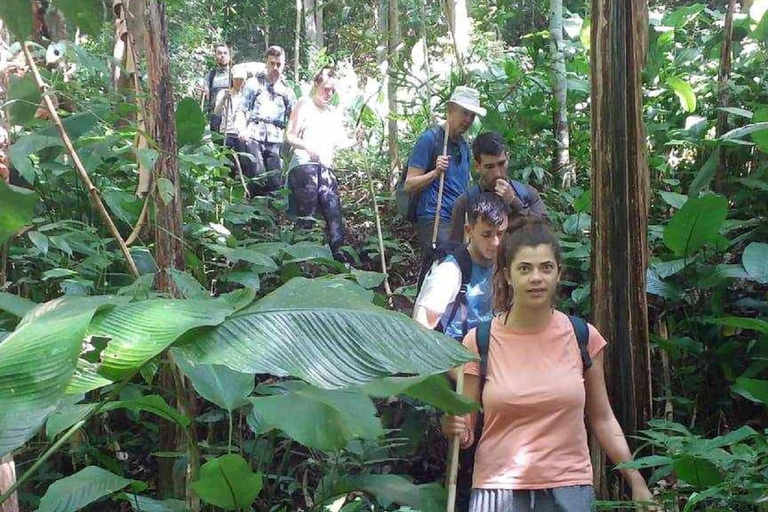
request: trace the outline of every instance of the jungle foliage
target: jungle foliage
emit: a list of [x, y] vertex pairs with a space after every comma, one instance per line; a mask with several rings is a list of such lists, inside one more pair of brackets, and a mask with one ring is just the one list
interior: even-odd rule
[[[0, 243], [6, 243], [7, 264], [0, 303], [0, 454], [13, 453], [24, 481], [19, 490], [22, 510], [57, 511], [93, 510], [182, 511], [201, 507], [205, 510], [440, 510], [446, 500], [440, 484], [446, 442], [437, 431], [438, 411], [465, 412], [475, 407], [452, 392], [442, 372], [469, 359], [468, 353], [440, 335], [420, 328], [403, 315], [413, 294], [417, 261], [410, 227], [396, 216], [390, 193], [391, 167], [385, 150], [387, 115], [398, 117], [399, 154], [404, 156], [462, 78], [451, 54], [448, 25], [439, 3], [400, 0], [402, 47], [394, 60], [398, 111], [388, 114], [377, 50], [387, 41], [380, 28], [381, 4], [325, 2], [326, 49], [313, 54], [303, 42], [301, 76], [289, 76], [299, 91], [319, 65], [334, 60], [343, 73], [340, 101], [350, 125], [361, 124], [368, 134], [364, 151], [341, 154], [338, 171], [354, 269], [333, 260], [319, 233], [296, 230], [285, 220], [286, 197], [245, 199], [239, 181], [230, 177], [227, 156], [209, 134], [198, 102], [183, 95], [209, 64], [211, 43], [222, 38], [233, 42], [238, 60], [258, 60], [267, 41], [293, 49], [295, 6], [267, 0], [228, 2], [167, 0], [175, 84], [186, 270], [157, 269], [151, 225], [130, 248], [142, 276], [133, 279], [116, 244], [99, 220], [52, 123], [36, 114], [41, 96], [30, 73], [10, 75], [3, 115], [11, 129], [11, 185], [0, 180]], [[767, 498], [768, 308], [768, 1], [755, 0], [734, 16], [727, 107], [718, 103], [725, 10], [720, 3], [653, 2], [649, 24], [644, 107], [651, 174], [648, 288], [653, 349], [654, 421], [637, 437], [641, 456], [631, 464], [645, 470], [667, 510], [764, 510]], [[474, 28], [472, 52], [466, 65], [468, 82], [479, 89], [490, 114], [472, 127], [502, 132], [510, 147], [510, 174], [540, 189], [565, 249], [566, 272], [561, 307], [587, 316], [589, 312], [591, 259], [589, 3], [564, 2], [571, 156], [578, 180], [565, 190], [551, 167], [554, 135], [546, 2], [470, 2]], [[61, 45], [67, 62], [42, 70], [77, 151], [121, 232], [127, 235], [138, 222], [144, 201], [134, 194], [139, 166], [151, 168], [160, 155], [157, 146], [138, 147], [135, 98], [110, 84], [112, 31], [101, 2], [81, 1], [75, 11], [54, 0], [71, 26]], [[0, 14], [14, 36], [13, 54], [33, 28], [27, 0], [1, 3]], [[182, 297], [170, 298], [153, 290], [156, 271], [168, 271]], [[378, 203], [389, 270], [381, 274], [372, 193]], [[174, 496], [159, 494], [158, 467], [171, 460]], [[162, 430], [178, 431], [178, 445], [171, 451], [158, 450]], [[154, 192], [167, 201], [177, 193], [174, 184], [159, 181]], [[382, 292], [385, 277], [394, 286], [394, 298]], [[727, 115], [727, 130], [717, 133], [720, 114]], [[89, 35], [74, 43], [75, 24]], [[33, 54], [43, 58], [47, 48], [33, 44]], [[183, 377], [195, 388], [189, 402]]]

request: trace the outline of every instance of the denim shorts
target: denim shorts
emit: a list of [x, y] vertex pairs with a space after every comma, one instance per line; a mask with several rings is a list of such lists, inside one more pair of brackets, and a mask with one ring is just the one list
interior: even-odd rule
[[537, 490], [481, 489], [472, 489], [469, 507], [469, 512], [592, 512], [594, 508], [594, 492], [591, 485], [579, 485]]

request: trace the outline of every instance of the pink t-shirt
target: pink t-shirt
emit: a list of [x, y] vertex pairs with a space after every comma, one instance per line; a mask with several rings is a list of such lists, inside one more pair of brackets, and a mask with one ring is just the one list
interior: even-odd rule
[[[582, 359], [572, 326], [566, 314], [556, 311], [547, 327], [536, 333], [520, 333], [505, 325], [502, 317], [494, 318], [491, 329], [487, 374], [483, 392], [484, 421], [482, 434], [477, 447], [472, 487], [490, 489], [539, 489], [578, 485], [592, 485], [593, 477], [584, 419], [585, 393]], [[607, 343], [594, 326], [589, 325], [589, 353], [593, 358]], [[465, 337], [463, 343], [471, 352], [478, 354], [474, 328]], [[479, 362], [465, 365], [465, 374], [480, 375]]]

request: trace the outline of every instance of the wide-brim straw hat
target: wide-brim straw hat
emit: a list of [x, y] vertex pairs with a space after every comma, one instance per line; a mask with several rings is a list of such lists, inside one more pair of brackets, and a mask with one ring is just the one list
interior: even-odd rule
[[454, 103], [469, 111], [481, 116], [485, 116], [487, 112], [486, 109], [480, 106], [479, 93], [476, 89], [464, 86], [457, 86], [454, 90], [449, 100], [449, 103]]

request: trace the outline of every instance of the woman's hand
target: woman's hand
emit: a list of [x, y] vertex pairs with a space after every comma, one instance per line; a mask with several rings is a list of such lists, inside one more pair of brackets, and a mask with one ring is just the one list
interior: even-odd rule
[[469, 420], [468, 416], [463, 416], [445, 415], [441, 422], [441, 429], [444, 435], [450, 438], [458, 436], [464, 437], [469, 427]]
[[653, 495], [642, 477], [632, 482], [632, 500], [638, 503], [637, 508], [640, 510], [651, 512], [659, 511], [660, 509], [657, 505], [653, 503]]

